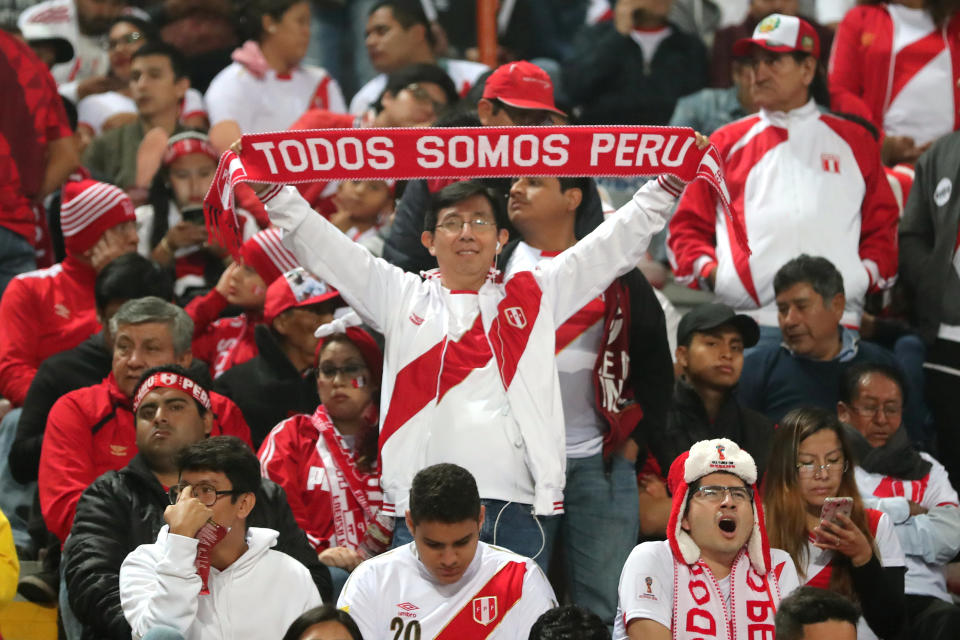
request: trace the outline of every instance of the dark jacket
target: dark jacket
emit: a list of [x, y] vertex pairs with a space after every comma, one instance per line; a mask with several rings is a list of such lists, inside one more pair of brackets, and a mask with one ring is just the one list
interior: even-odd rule
[[237, 404], [250, 428], [254, 445], [257, 449], [275, 425], [295, 414], [313, 414], [320, 401], [317, 393], [315, 373], [311, 371], [307, 376], [301, 375], [286, 356], [266, 325], [258, 325], [255, 330], [255, 339], [259, 352], [254, 358], [229, 369], [214, 382], [214, 390], [230, 398]]
[[660, 44], [651, 60], [645, 60], [641, 47], [628, 36], [621, 35], [611, 21], [585, 28], [578, 36], [573, 55], [564, 67], [563, 85], [572, 103], [580, 109], [579, 121], [584, 124], [622, 124], [667, 125], [677, 100], [706, 86], [708, 69], [706, 50], [701, 40], [673, 26], [671, 34]]
[[945, 306], [950, 303], [944, 295], [948, 284], [956, 290], [957, 276], [952, 262], [960, 223], [960, 154], [960, 131], [940, 138], [920, 159], [916, 165], [914, 182], [900, 223], [899, 238], [900, 251], [899, 260], [901, 280], [911, 291], [915, 307], [915, 315], [920, 335], [930, 345], [935, 341]]
[[[402, 197], [397, 205], [393, 223], [384, 248], [383, 256], [385, 260], [407, 271], [415, 273], [437, 268], [436, 260], [421, 243], [425, 214], [430, 207], [432, 195], [425, 180], [411, 180], [407, 184]], [[597, 189], [593, 188], [584, 194], [577, 218], [576, 227], [576, 236], [581, 238], [603, 221], [602, 205]], [[511, 184], [508, 179], [482, 180], [500, 193], [505, 200]], [[517, 235], [514, 230], [508, 229], [511, 233], [511, 240]], [[596, 185], [591, 178], [591, 185]]]
[[42, 363], [28, 390], [9, 457], [9, 468], [14, 479], [23, 484], [37, 480], [43, 436], [49, 412], [55, 402], [62, 396], [74, 390], [100, 383], [111, 372], [112, 356], [104, 344], [102, 332], [92, 336], [72, 349], [51, 356]]
[[[78, 504], [72, 530], [63, 550], [63, 567], [71, 608], [84, 626], [83, 640], [103, 639], [130, 640], [131, 629], [122, 612], [119, 593], [119, 571], [124, 558], [139, 545], [153, 543], [164, 522], [163, 513], [169, 502], [167, 494], [142, 457], [138, 454], [125, 468], [105, 473], [86, 489]], [[328, 568], [322, 564], [294, 519], [282, 487], [264, 478], [256, 497], [256, 505], [247, 519], [247, 526], [272, 528], [280, 532], [276, 548], [301, 562], [309, 569], [323, 600], [328, 603], [333, 596]]]
[[676, 382], [665, 430], [652, 434], [649, 447], [665, 476], [673, 461], [698, 441], [717, 438], [727, 438], [737, 443], [754, 458], [761, 478], [766, 467], [775, 424], [765, 416], [740, 404], [731, 392], [720, 409], [715, 421], [711, 424], [701, 398], [690, 384], [682, 379]]
[[[643, 416], [630, 436], [643, 449], [649, 434], [663, 429], [666, 421], [669, 399], [673, 378], [673, 368], [667, 336], [664, 312], [650, 284], [638, 269], [634, 269], [619, 278], [629, 293], [630, 328], [629, 339], [630, 368], [626, 384], [633, 388], [633, 396], [642, 408]], [[515, 239], [507, 245], [498, 257], [497, 266], [503, 270], [520, 241]], [[582, 222], [578, 212], [578, 222]], [[581, 237], [579, 227], [577, 237]]]

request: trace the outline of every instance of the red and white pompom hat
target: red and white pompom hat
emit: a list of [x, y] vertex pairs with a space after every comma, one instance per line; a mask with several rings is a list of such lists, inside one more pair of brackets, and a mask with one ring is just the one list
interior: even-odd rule
[[668, 478], [668, 486], [674, 499], [667, 528], [667, 535], [671, 549], [678, 560], [689, 565], [695, 564], [700, 558], [700, 549], [688, 532], [682, 529], [681, 525], [690, 497], [689, 485], [708, 474], [719, 472], [729, 473], [738, 477], [750, 488], [753, 494], [753, 529], [747, 543], [747, 554], [754, 569], [758, 575], [765, 575], [771, 565], [769, 548], [763, 518], [762, 504], [756, 488], [757, 468], [752, 456], [730, 439], [722, 438], [700, 441], [694, 444], [689, 451], [682, 454], [671, 465]]

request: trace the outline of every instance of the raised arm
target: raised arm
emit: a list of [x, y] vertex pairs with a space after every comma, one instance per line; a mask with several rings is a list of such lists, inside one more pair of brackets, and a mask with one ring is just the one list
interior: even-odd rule
[[348, 304], [377, 331], [384, 333], [394, 312], [421, 282], [420, 278], [373, 256], [362, 246], [353, 241], [311, 208], [296, 189], [290, 186], [271, 190], [261, 196], [272, 223], [285, 231], [283, 241], [304, 267], [336, 288]]

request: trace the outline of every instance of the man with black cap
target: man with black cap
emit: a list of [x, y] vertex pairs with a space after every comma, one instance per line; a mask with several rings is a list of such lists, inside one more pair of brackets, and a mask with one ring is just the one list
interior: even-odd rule
[[762, 477], [775, 424], [763, 415], [741, 405], [732, 392], [739, 381], [744, 359], [744, 349], [754, 346], [758, 342], [759, 330], [757, 323], [748, 316], [735, 313], [729, 306], [719, 303], [703, 304], [688, 313], [681, 319], [677, 334], [676, 362], [682, 372], [676, 383], [666, 428], [662, 433], [651, 432], [650, 447], [661, 468], [665, 470], [675, 458], [700, 440], [723, 437], [733, 440], [752, 455]]

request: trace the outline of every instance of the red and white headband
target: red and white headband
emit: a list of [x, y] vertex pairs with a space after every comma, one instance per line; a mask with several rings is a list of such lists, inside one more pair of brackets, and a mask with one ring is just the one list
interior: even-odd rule
[[203, 406], [206, 410], [211, 410], [211, 402], [208, 392], [189, 378], [170, 372], [158, 372], [147, 378], [138, 388], [132, 406], [135, 414], [146, 395], [156, 388], [169, 388], [179, 390], [189, 395]]
[[163, 157], [163, 165], [168, 166], [181, 157], [192, 154], [198, 153], [206, 155], [215, 161], [219, 160], [219, 156], [210, 143], [206, 135], [194, 132], [187, 132], [174, 136], [169, 141]]

